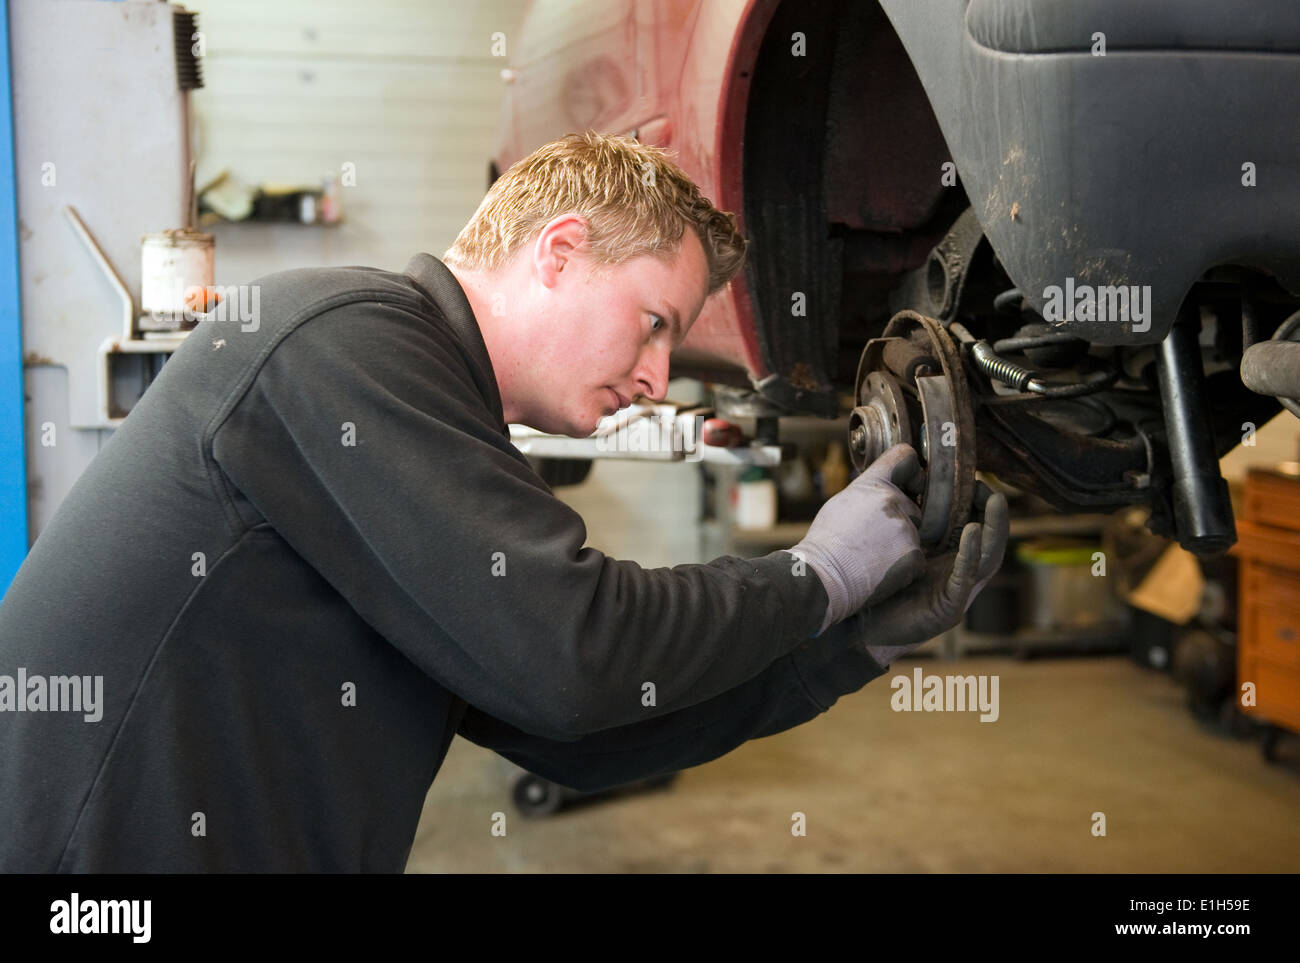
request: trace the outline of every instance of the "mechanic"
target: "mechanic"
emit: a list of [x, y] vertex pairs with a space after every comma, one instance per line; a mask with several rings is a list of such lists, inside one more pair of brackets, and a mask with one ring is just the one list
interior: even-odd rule
[[706, 762], [744, 742], [802, 724], [883, 672], [891, 658], [954, 624], [1000, 562], [1006, 535], [1005, 499], [994, 495], [953, 554], [925, 562], [917, 538], [916, 453], [897, 445], [824, 505], [799, 545], [761, 557], [648, 569], [587, 547], [583, 519], [555, 497], [509, 439], [508, 422], [581, 436], [633, 396], [665, 394], [669, 358], [710, 296], [739, 270], [745, 241], [664, 153], [623, 138], [583, 134], [544, 147], [501, 176], [443, 261], [418, 253], [401, 274], [365, 267], [290, 270], [262, 278], [256, 324], [218, 310], [203, 318], [81, 478], [36, 542], [0, 606], [0, 674], [103, 679], [96, 720], [25, 696], [20, 712], [0, 701], [0, 866], [5, 871], [403, 871], [428, 789], [456, 733], [560, 784], [589, 791]]

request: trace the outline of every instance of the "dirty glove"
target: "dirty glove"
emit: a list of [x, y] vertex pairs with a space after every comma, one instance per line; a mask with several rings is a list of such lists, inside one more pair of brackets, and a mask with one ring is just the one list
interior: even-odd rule
[[922, 575], [904, 590], [860, 614], [865, 637], [871, 641], [865, 649], [880, 666], [886, 667], [897, 657], [958, 624], [975, 598], [1001, 566], [1009, 532], [1008, 506], [1004, 494], [993, 494], [981, 483], [977, 489], [976, 505], [985, 500], [983, 522], [970, 521], [963, 529], [957, 550], [929, 560]]
[[906, 587], [924, 568], [924, 556], [920, 546], [918, 528], [921, 510], [902, 488], [918, 485], [922, 471], [914, 449], [902, 443], [887, 450], [840, 492], [823, 504], [802, 541], [788, 551], [808, 564], [822, 581], [830, 603], [818, 634], [868, 604], [874, 604]]

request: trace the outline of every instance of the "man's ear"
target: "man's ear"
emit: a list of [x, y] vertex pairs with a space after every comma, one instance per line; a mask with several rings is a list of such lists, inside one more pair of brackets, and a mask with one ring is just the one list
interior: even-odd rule
[[533, 246], [534, 268], [544, 287], [553, 287], [560, 281], [562, 272], [567, 269], [572, 273], [578, 262], [577, 256], [584, 252], [588, 231], [587, 221], [581, 215], [570, 213], [555, 217], [542, 228]]

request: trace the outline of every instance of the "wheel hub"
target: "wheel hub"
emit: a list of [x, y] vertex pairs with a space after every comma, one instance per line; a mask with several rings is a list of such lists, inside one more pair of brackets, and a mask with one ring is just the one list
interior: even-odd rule
[[861, 472], [893, 444], [906, 443], [915, 447], [926, 474], [919, 502], [921, 509], [920, 537], [923, 547], [940, 554], [955, 545], [969, 516], [974, 489], [975, 437], [968, 387], [955, 343], [936, 320], [905, 310], [892, 319], [881, 338], [870, 340], [861, 358], [855, 389], [856, 406], [850, 414], [849, 447], [855, 467]]

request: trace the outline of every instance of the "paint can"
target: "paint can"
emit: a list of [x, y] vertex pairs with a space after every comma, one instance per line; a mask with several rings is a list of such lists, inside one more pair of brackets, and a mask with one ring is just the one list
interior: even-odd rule
[[146, 234], [142, 239], [141, 254], [141, 310], [159, 323], [165, 323], [168, 328], [181, 329], [186, 309], [186, 292], [195, 288], [208, 288], [214, 282], [214, 235], [183, 229]]

